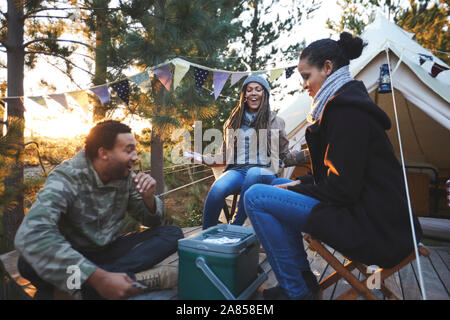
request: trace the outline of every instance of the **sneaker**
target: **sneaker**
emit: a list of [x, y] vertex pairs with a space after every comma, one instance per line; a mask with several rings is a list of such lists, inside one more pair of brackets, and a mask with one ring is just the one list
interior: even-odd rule
[[263, 296], [264, 300], [315, 300], [315, 295], [313, 294], [309, 291], [303, 296], [295, 298], [292, 298], [288, 296], [283, 288], [279, 285], [263, 291]]
[[263, 290], [263, 296], [264, 300], [288, 300], [289, 298], [286, 294], [283, 288], [278, 284], [277, 285], [271, 288]]
[[163, 265], [135, 274], [136, 281], [148, 287], [148, 291], [152, 291], [170, 289], [176, 287], [178, 283], [178, 266], [168, 265]]
[[[309, 270], [307, 271], [302, 271], [302, 276], [306, 284], [309, 291], [308, 294], [303, 297], [305, 300], [318, 300], [320, 288], [317, 279], [313, 273]], [[290, 298], [286, 293], [284, 289], [278, 284], [274, 287], [267, 289], [263, 291], [263, 296], [265, 300], [289, 300]]]

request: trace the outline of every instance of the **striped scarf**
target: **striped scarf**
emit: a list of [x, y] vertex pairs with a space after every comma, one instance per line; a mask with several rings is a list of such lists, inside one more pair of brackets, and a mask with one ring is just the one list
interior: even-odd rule
[[307, 122], [313, 123], [317, 121], [321, 117], [324, 107], [327, 102], [342, 86], [351, 81], [354, 80], [350, 75], [349, 68], [348, 64], [347, 66], [342, 67], [331, 74], [325, 81], [313, 100], [310, 113], [307, 116]]

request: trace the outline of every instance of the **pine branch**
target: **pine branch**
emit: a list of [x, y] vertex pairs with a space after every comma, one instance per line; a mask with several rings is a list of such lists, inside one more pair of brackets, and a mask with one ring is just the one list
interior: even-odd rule
[[78, 89], [82, 89], [82, 87], [76, 83], [71, 74], [63, 70], [58, 66], [50, 61], [49, 59], [45, 59], [47, 62], [48, 63], [54, 67], [70, 79], [70, 81], [78, 87]]
[[37, 42], [46, 41], [50, 41], [67, 42], [79, 44], [87, 47], [91, 49], [91, 50], [95, 50], [95, 47], [94, 47], [90, 45], [79, 41], [73, 40], [64, 39], [50, 38], [39, 38], [27, 42], [22, 45], [23, 48], [27, 47], [31, 44]]
[[74, 63], [70, 60], [63, 56], [52, 53], [47, 52], [43, 51], [26, 51], [25, 54], [40, 54], [52, 56], [62, 59], [68, 63], [81, 70], [87, 73], [92, 76], [94, 76], [94, 74], [89, 71], [84, 69], [85, 68], [80, 67]]
[[71, 17], [70, 15], [66, 16], [57, 16], [41, 15], [33, 15], [35, 16], [30, 16], [27, 18], [46, 18], [46, 19], [50, 18], [61, 19], [70, 19]]
[[[100, 10], [104, 10], [106, 9], [104, 8], [98, 8], [80, 7], [76, 7], [56, 8], [49, 8], [45, 7], [45, 8], [36, 9], [29, 12], [25, 15], [25, 18], [29, 18], [30, 17], [34, 14], [45, 11], [60, 10], [86, 10], [91, 11]], [[119, 8], [108, 8], [105, 10], [111, 11], [118, 11], [121, 9]]]

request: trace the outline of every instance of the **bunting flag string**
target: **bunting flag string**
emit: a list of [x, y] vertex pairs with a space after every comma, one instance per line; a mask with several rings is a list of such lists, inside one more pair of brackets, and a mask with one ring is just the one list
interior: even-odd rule
[[[111, 102], [111, 94], [109, 89], [111, 88], [124, 103], [128, 105], [130, 101], [130, 81], [136, 85], [142, 92], [147, 93], [151, 90], [151, 85], [154, 78], [158, 79], [168, 91], [175, 90], [179, 85], [191, 67], [193, 67], [195, 84], [199, 93], [205, 82], [212, 72], [213, 78], [214, 96], [217, 100], [229, 78], [231, 87], [247, 76], [257, 74], [268, 74], [270, 81], [276, 81], [285, 71], [287, 80], [293, 73], [296, 66], [272, 69], [252, 71], [230, 71], [211, 68], [187, 61], [180, 58], [173, 58], [142, 72], [117, 81], [107, 83], [82, 90], [38, 96], [14, 97], [0, 97], [0, 100], [6, 102], [25, 98], [29, 99], [47, 109], [48, 107], [46, 98], [53, 100], [64, 109], [70, 109], [70, 107], [74, 103], [80, 107], [87, 116], [89, 109], [89, 104], [88, 91], [97, 96], [101, 103], [105, 104]], [[171, 63], [173, 66], [173, 74], [172, 72]]]

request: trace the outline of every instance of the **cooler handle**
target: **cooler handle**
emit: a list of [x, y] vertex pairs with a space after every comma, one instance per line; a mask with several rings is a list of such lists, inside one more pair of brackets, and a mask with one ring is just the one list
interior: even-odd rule
[[203, 257], [196, 257], [196, 265], [205, 275], [222, 294], [228, 300], [238, 300], [247, 299], [253, 291], [255, 291], [268, 277], [266, 273], [259, 267], [262, 272], [254, 282], [237, 298], [233, 295], [223, 282], [219, 279], [209, 267]]
[[197, 257], [196, 260], [196, 265], [206, 276], [214, 285], [224, 296], [227, 300], [237, 300], [234, 296], [218, 277], [213, 272], [206, 263], [205, 259], [202, 257]]

